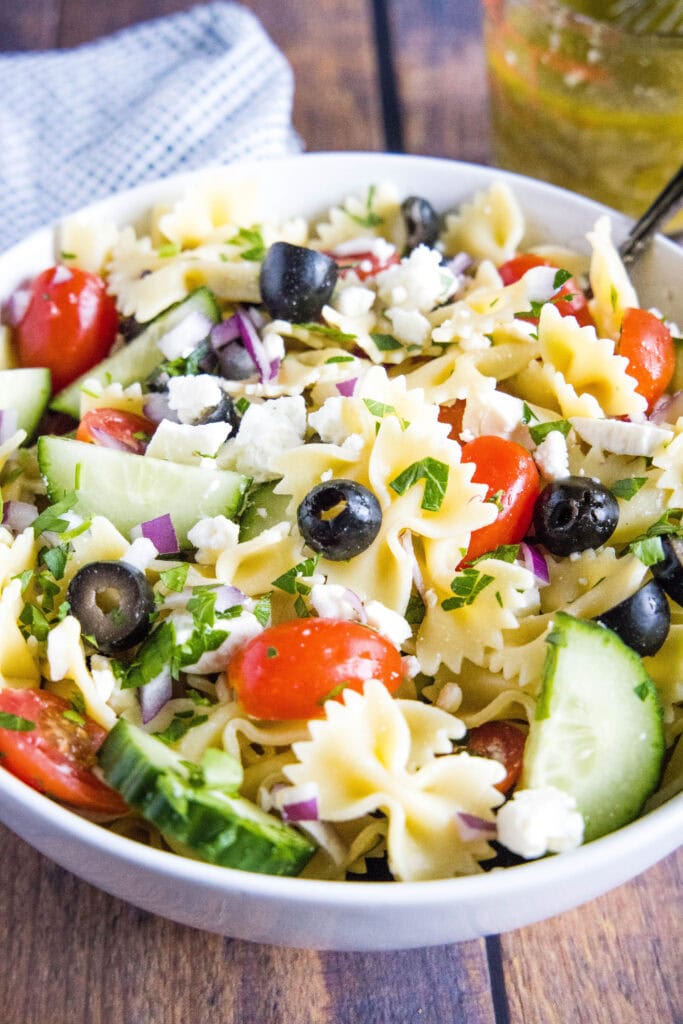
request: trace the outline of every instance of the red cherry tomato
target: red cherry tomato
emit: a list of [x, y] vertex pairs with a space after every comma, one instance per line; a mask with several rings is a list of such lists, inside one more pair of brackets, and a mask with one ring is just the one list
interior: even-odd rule
[[43, 271], [33, 282], [27, 308], [17, 328], [17, 340], [20, 364], [25, 367], [47, 367], [51, 370], [53, 390], [59, 391], [104, 358], [108, 354], [115, 339], [118, 327], [118, 316], [113, 298], [107, 294], [105, 283], [98, 275], [75, 268], [60, 266]]
[[470, 730], [467, 740], [467, 750], [470, 754], [498, 761], [505, 767], [507, 773], [505, 778], [495, 786], [501, 793], [507, 793], [518, 781], [521, 774], [526, 736], [520, 729], [508, 721], [492, 721]]
[[228, 664], [228, 677], [247, 713], [253, 717], [266, 720], [310, 719], [324, 716], [323, 704], [328, 699], [340, 699], [346, 688], [360, 692], [368, 679], [379, 679], [392, 694], [397, 689], [402, 677], [401, 654], [389, 641], [369, 628], [354, 622], [322, 618], [307, 618], [288, 621], [268, 628], [239, 649]]
[[144, 453], [157, 425], [146, 417], [121, 410], [108, 408], [92, 409], [85, 414], [79, 425], [76, 435], [77, 440], [144, 455]]
[[[574, 316], [581, 326], [594, 326], [594, 321], [589, 311], [587, 298], [574, 277], [565, 282], [552, 300], [562, 316]], [[530, 269], [541, 266], [556, 266], [552, 262], [542, 257], [532, 254], [522, 254], [512, 258], [497, 268], [505, 286], [517, 281]], [[539, 318], [531, 316], [522, 316], [521, 318], [537, 324]]]
[[465, 400], [457, 400], [449, 405], [440, 405], [438, 417], [440, 422], [447, 423], [450, 427], [449, 437], [458, 441], [462, 430], [463, 419], [466, 405]]
[[529, 528], [532, 518], [535, 504], [541, 488], [539, 473], [530, 454], [520, 444], [492, 435], [483, 435], [463, 446], [461, 460], [475, 464], [472, 481], [488, 485], [487, 500], [495, 500], [499, 510], [496, 521], [473, 532], [467, 554], [463, 560], [464, 564], [501, 545], [513, 544], [522, 540]]
[[[97, 762], [95, 755], [106, 735], [106, 731], [88, 717], [75, 715], [70, 704], [59, 696], [43, 690], [5, 688], [0, 693], [0, 764], [30, 786], [56, 799], [81, 808], [114, 815], [125, 814], [128, 808], [118, 793], [101, 781], [92, 771]], [[14, 716], [25, 726], [26, 732], [2, 726], [3, 717], [8, 725], [10, 720], [3, 716]]]
[[653, 314], [646, 310], [637, 308], [628, 308], [624, 314], [618, 353], [628, 359], [628, 374], [638, 381], [636, 390], [647, 399], [650, 408], [667, 388], [674, 374], [676, 362], [675, 346], [669, 329]]
[[353, 270], [361, 281], [367, 280], [392, 266], [400, 263], [400, 255], [395, 251], [386, 257], [380, 257], [369, 251], [341, 257], [330, 254], [337, 261], [341, 276], [347, 271]]

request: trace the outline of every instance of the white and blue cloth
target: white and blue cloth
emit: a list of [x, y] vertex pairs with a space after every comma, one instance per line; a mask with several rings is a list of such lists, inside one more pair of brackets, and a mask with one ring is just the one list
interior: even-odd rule
[[0, 54], [0, 251], [32, 230], [98, 198], [175, 172], [247, 158], [264, 158], [301, 148], [291, 123], [293, 76], [287, 61], [249, 11], [235, 3], [213, 2], [173, 16], [152, 20], [72, 50]]

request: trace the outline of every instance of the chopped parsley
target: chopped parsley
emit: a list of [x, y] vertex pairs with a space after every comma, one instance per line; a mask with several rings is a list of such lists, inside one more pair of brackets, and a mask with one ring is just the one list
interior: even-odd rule
[[189, 730], [209, 720], [208, 715], [196, 714], [191, 711], [188, 712], [178, 712], [171, 721], [166, 729], [153, 733], [157, 738], [168, 745], [175, 743], [184, 737]]
[[633, 477], [618, 480], [613, 483], [610, 488], [615, 497], [620, 498], [625, 501], [630, 501], [647, 482], [647, 477]]
[[521, 422], [525, 425], [527, 425], [533, 421], [537, 421], [538, 423], [539, 418], [525, 401], [523, 404], [523, 412]]
[[243, 260], [258, 262], [262, 261], [266, 254], [266, 248], [262, 234], [259, 228], [255, 226], [251, 228], [240, 228], [236, 234], [227, 241], [228, 244], [244, 248], [240, 255]]
[[426, 608], [422, 597], [417, 593], [410, 596], [405, 614], [405, 618], [409, 625], [420, 625], [425, 618]]
[[[356, 341], [357, 336], [354, 334], [343, 332], [339, 328], [315, 322], [305, 322], [292, 325], [294, 327], [304, 329], [311, 333], [319, 335], [329, 340], [349, 343]], [[335, 361], [341, 361], [338, 357]], [[354, 357], [347, 357], [352, 360]], [[334, 361], [331, 358], [328, 362]]]
[[446, 492], [449, 474], [449, 468], [447, 464], [431, 457], [427, 457], [410, 465], [395, 478], [389, 485], [398, 495], [403, 495], [416, 483], [423, 478], [425, 482], [424, 495], [421, 504], [421, 508], [427, 511], [439, 511]]
[[185, 586], [189, 570], [189, 563], [185, 562], [177, 566], [161, 572], [159, 577], [161, 582], [166, 589], [173, 592], [182, 592]]
[[161, 258], [172, 258], [180, 254], [180, 246], [175, 243], [167, 243], [157, 248], [157, 255]]
[[319, 556], [315, 556], [307, 559], [296, 565], [276, 579], [272, 581], [272, 585], [276, 588], [292, 595], [297, 595], [308, 594], [310, 591], [310, 586], [302, 582], [301, 578], [310, 578], [314, 573], [319, 560]]
[[559, 431], [566, 439], [571, 429], [571, 423], [567, 420], [558, 420], [537, 424], [529, 427], [529, 432], [534, 443], [538, 445], [553, 431]]
[[74, 508], [78, 500], [76, 492], [70, 492], [57, 502], [47, 507], [32, 523], [34, 533], [36, 537], [44, 532], [63, 533], [70, 527], [69, 519], [63, 518], [64, 513]]
[[508, 563], [513, 564], [519, 556], [520, 544], [514, 544], [510, 545], [502, 545], [490, 551], [484, 553], [468, 563], [470, 567], [486, 559], [494, 559]]
[[21, 716], [6, 712], [0, 712], [0, 728], [15, 731], [24, 732], [33, 731], [36, 727], [35, 723]]
[[455, 610], [473, 604], [481, 592], [494, 581], [494, 577], [471, 567], [467, 567], [454, 577], [450, 585], [454, 597], [448, 598], [441, 602], [441, 606], [445, 611]]
[[397, 417], [401, 425], [403, 431], [410, 425], [408, 421], [401, 418], [394, 406], [377, 401], [373, 399], [364, 398], [363, 402], [371, 414], [376, 417], [381, 419], [389, 415], [393, 415]]
[[652, 536], [633, 541], [629, 546], [629, 550], [646, 566], [651, 566], [659, 562], [664, 560], [665, 556], [660, 536]]
[[393, 336], [385, 333], [370, 333], [370, 338], [378, 349], [380, 351], [384, 352], [400, 350], [402, 347], [401, 343]]
[[383, 218], [376, 213], [372, 208], [374, 204], [376, 190], [376, 186], [372, 185], [368, 189], [366, 200], [366, 211], [364, 215], [359, 215], [351, 213], [347, 210], [347, 215], [356, 223], [361, 226], [370, 228], [378, 226], [383, 223]]

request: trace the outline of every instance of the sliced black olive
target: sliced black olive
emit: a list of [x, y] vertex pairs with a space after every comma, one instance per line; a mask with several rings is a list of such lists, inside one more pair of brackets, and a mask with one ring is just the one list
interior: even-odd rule
[[536, 503], [533, 519], [536, 536], [553, 555], [564, 556], [591, 548], [596, 548], [606, 542], [614, 531], [618, 522], [619, 512], [617, 499], [606, 487], [590, 478], [571, 476], [550, 483], [542, 492]]
[[663, 535], [661, 539], [664, 556], [663, 560], [652, 565], [651, 570], [657, 581], [664, 591], [677, 603], [683, 606], [683, 538], [672, 535]]
[[409, 252], [421, 244], [433, 247], [438, 239], [439, 229], [439, 217], [429, 201], [421, 197], [411, 196], [402, 201], [401, 210], [407, 235], [406, 246], [406, 252]]
[[247, 350], [239, 341], [232, 341], [218, 350], [218, 363], [220, 375], [227, 380], [237, 381], [247, 379], [257, 373], [256, 364]]
[[340, 561], [349, 559], [359, 554], [370, 546], [380, 530], [382, 519], [381, 507], [374, 494], [362, 485], [352, 480], [339, 479], [320, 483], [308, 493], [299, 506], [297, 513], [299, 529], [309, 546], [329, 560]]
[[626, 600], [599, 616], [596, 620], [619, 635], [622, 640], [642, 657], [654, 655], [661, 647], [666, 639], [670, 626], [670, 611], [666, 596], [657, 582], [651, 581]]
[[140, 642], [147, 634], [150, 628], [150, 615], [154, 609], [154, 595], [144, 573], [138, 569], [123, 562], [111, 561], [99, 561], [86, 564], [72, 577], [67, 593], [72, 615], [79, 620], [83, 634], [93, 638], [98, 649], [107, 654], [127, 649]]
[[203, 411], [201, 415], [192, 421], [194, 425], [222, 422], [227, 422], [231, 425], [230, 437], [234, 437], [239, 429], [240, 419], [232, 400], [227, 394], [223, 393], [222, 397], [216, 406]]
[[260, 269], [260, 288], [262, 300], [273, 319], [283, 319], [297, 323], [317, 320], [323, 307], [332, 295], [337, 279], [338, 271], [336, 262], [330, 257], [318, 251], [284, 242], [276, 242], [269, 249]]

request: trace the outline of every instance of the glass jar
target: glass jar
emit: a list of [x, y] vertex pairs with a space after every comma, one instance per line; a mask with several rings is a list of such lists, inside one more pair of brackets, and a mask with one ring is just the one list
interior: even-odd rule
[[[683, 17], [680, 0], [669, 0], [670, 16], [667, 23], [663, 0], [622, 0], [621, 7], [631, 6], [664, 15], [656, 24], [674, 25], [674, 32], [641, 31], [643, 22], [604, 20], [619, 4], [589, 0], [484, 0], [484, 27], [489, 75], [494, 159], [502, 167], [536, 177], [585, 194], [637, 218], [666, 182], [683, 163]], [[668, 225], [668, 230], [683, 230], [683, 212]]]

